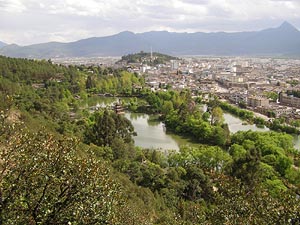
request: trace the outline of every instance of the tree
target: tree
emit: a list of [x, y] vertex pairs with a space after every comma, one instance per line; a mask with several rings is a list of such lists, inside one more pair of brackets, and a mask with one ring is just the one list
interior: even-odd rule
[[267, 98], [271, 99], [272, 101], [276, 102], [279, 97], [279, 94], [275, 92], [266, 92], [265, 94]]
[[94, 77], [93, 78], [90, 74], [87, 78], [86, 83], [86, 89], [91, 89], [96, 87], [96, 85]]
[[202, 115], [202, 119], [206, 122], [208, 122], [210, 117], [210, 116], [209, 112], [204, 112]]
[[115, 123], [114, 119], [110, 116], [110, 114], [108, 110], [104, 110], [104, 112], [97, 112], [94, 114], [95, 118], [94, 124], [89, 128], [88, 129], [86, 135], [86, 139], [88, 143], [90, 142], [99, 146], [110, 146], [116, 134], [115, 132], [116, 130]]
[[225, 146], [228, 141], [228, 132], [220, 126], [216, 126], [214, 127], [213, 128], [213, 132], [211, 138], [211, 143], [215, 144], [219, 146]]
[[245, 140], [243, 143], [243, 148], [248, 152], [244, 155], [242, 152], [242, 157], [235, 160], [234, 160], [232, 168], [232, 174], [238, 178], [239, 178], [251, 188], [254, 188], [255, 185], [261, 181], [262, 177], [261, 161], [261, 150], [255, 146], [255, 142], [249, 140]]
[[216, 198], [217, 206], [212, 209], [208, 216], [210, 223], [208, 224], [228, 224], [232, 225], [237, 224], [261, 224], [265, 225], [270, 224], [299, 224], [300, 220], [299, 212], [300, 208], [299, 200], [296, 197], [294, 193], [288, 191], [282, 192], [278, 197], [274, 197], [267, 192], [269, 191], [261, 186], [256, 186], [256, 188], [250, 191], [237, 180], [232, 178], [222, 175], [214, 180], [218, 180]]
[[242, 101], [241, 100], [238, 104], [240, 108], [246, 109], [247, 107], [247, 106], [246, 102]]
[[109, 171], [104, 163], [96, 159], [93, 153], [89, 152], [86, 157], [80, 157], [78, 153], [78, 145], [76, 140], [68, 139], [57, 139], [52, 135], [41, 132], [33, 134], [23, 131], [15, 133], [6, 127], [7, 131], [1, 136], [0, 151], [0, 224], [119, 224], [118, 214], [119, 210], [123, 210], [121, 194], [119, 187], [110, 177]]
[[173, 110], [174, 110], [172, 101], [164, 101], [162, 107], [162, 109], [161, 110], [164, 115], [166, 115], [172, 111]]
[[88, 143], [92, 143], [99, 146], [108, 146], [113, 147], [114, 154], [117, 158], [122, 157], [126, 155], [124, 150], [128, 149], [128, 145], [133, 143], [132, 135], [135, 135], [133, 126], [129, 120], [123, 116], [115, 113], [106, 109], [102, 112], [95, 112], [94, 117], [95, 117], [94, 122], [90, 127], [88, 127], [85, 133], [85, 141]]
[[221, 108], [219, 107], [215, 107], [212, 109], [211, 116], [211, 124], [214, 125], [219, 125], [217, 124], [221, 125], [224, 121], [223, 112]]

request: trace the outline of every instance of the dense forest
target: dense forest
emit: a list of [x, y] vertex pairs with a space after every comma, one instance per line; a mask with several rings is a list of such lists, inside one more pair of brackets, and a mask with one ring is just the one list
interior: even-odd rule
[[[199, 105], [200, 100], [193, 98], [189, 90], [152, 92], [145, 86], [143, 77], [120, 69], [105, 68], [97, 66], [69, 66], [55, 65], [50, 61], [41, 61], [0, 57], [0, 224], [177, 224], [300, 224], [300, 206], [299, 202], [300, 188], [300, 152], [293, 147], [292, 136], [282, 132], [256, 132], [250, 131], [231, 134], [224, 121], [222, 108], [227, 107], [212, 99], [206, 112]], [[160, 115], [160, 119], [164, 122], [168, 131], [189, 137], [200, 143], [199, 147], [184, 146], [178, 151], [163, 152], [155, 149], [144, 149], [134, 146], [133, 136], [135, 132], [129, 120], [107, 107], [91, 112], [82, 105], [83, 101], [96, 94], [107, 94], [131, 97], [126, 106], [130, 111], [153, 113]], [[252, 117], [251, 113], [240, 112], [246, 117]]]

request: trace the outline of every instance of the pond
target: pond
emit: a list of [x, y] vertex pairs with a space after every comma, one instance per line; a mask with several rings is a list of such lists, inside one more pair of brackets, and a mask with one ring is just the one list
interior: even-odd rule
[[[190, 140], [174, 134], [167, 133], [163, 123], [157, 120], [157, 116], [153, 115], [149, 115], [141, 113], [131, 113], [127, 112], [125, 115], [132, 123], [138, 136], [134, 137], [136, 146], [147, 148], [152, 148], [171, 149], [178, 150], [181, 145], [197, 145]], [[259, 128], [254, 125], [242, 125], [242, 121], [240, 119], [233, 116], [229, 114], [225, 113], [224, 116], [225, 122], [228, 123], [229, 129], [233, 133], [241, 130], [244, 131], [250, 130], [259, 131], [268, 131], [268, 128]]]
[[269, 131], [269, 128], [265, 127], [261, 128], [258, 127], [254, 124], [245, 124], [245, 122], [240, 119], [239, 118], [232, 115], [228, 113], [224, 113], [224, 119], [226, 124], [227, 122], [230, 131], [231, 133], [235, 133], [239, 131], [246, 131], [250, 130], [255, 131], [260, 131], [264, 132], [265, 131]]
[[133, 125], [138, 135], [134, 137], [135, 145], [145, 148], [158, 148], [164, 150], [168, 150], [170, 149], [175, 150], [179, 150], [180, 146], [185, 145], [196, 146], [197, 144], [188, 139], [186, 139], [178, 135], [172, 134], [167, 132], [163, 123], [159, 121], [157, 116], [153, 115], [149, 115], [141, 113], [130, 113], [125, 113], [125, 117], [129, 119]]
[[[180, 146], [185, 145], [194, 146], [198, 145], [189, 139], [184, 138], [184, 137], [167, 132], [165, 128], [163, 123], [159, 121], [156, 115], [149, 115], [141, 113], [134, 113], [126, 112], [125, 117], [129, 119], [133, 125], [137, 134], [134, 138], [136, 146], [147, 148], [158, 148], [164, 150], [179, 150]], [[238, 131], [245, 131], [249, 130], [258, 131], [269, 131], [268, 127], [260, 128], [253, 124], [246, 124], [245, 126], [242, 120], [228, 113], [224, 113], [225, 124], [226, 122], [231, 133], [235, 133]], [[88, 100], [85, 104], [85, 106], [102, 106], [111, 105], [119, 99], [111, 97], [93, 97]], [[300, 147], [300, 140], [299, 136], [295, 136], [294, 139], [295, 147], [299, 149]], [[126, 101], [130, 98], [122, 98], [122, 101]]]

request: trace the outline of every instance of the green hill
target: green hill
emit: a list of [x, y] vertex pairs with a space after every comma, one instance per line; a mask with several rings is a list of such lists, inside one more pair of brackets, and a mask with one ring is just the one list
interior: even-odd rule
[[[222, 111], [217, 107], [211, 110], [211, 115], [198, 109], [188, 89], [181, 92], [173, 91], [152, 92], [146, 88], [142, 77], [120, 69], [105, 68], [98, 66], [65, 66], [52, 64], [51, 60], [38, 60], [16, 59], [0, 56], [0, 224], [112, 224], [116, 225], [131, 224], [147, 225], [238, 224], [299, 224], [300, 154], [293, 146], [293, 137], [287, 134], [278, 132], [259, 132], [249, 131], [230, 134], [228, 126], [222, 123]], [[145, 107], [148, 111], [161, 115], [168, 130], [183, 135], [192, 137], [202, 145], [195, 147], [184, 146], [177, 152], [172, 151], [167, 154], [159, 149], [144, 149], [134, 146], [133, 138], [134, 132], [132, 124], [122, 115], [117, 114], [108, 107], [91, 113], [88, 107], [89, 95], [93, 94], [106, 93], [127, 95], [131, 110]], [[143, 86], [142, 90], [134, 90], [134, 86]]]
[[152, 66], [160, 64], [164, 64], [168, 62], [170, 62], [170, 60], [178, 60], [179, 58], [172, 56], [155, 52], [152, 53], [152, 57], [151, 58], [151, 53], [141, 51], [141, 52], [133, 54], [129, 54], [121, 57], [123, 58], [119, 61], [116, 63], [128, 63], [126, 64], [134, 63], [138, 63], [152, 65]]

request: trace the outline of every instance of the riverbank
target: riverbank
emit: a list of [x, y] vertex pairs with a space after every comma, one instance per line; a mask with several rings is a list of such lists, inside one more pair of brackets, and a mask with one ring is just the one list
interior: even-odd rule
[[247, 121], [247, 122], [256, 124], [258, 126], [265, 126], [267, 127], [271, 130], [279, 132], [285, 132], [285, 133], [298, 135], [300, 134], [300, 130], [297, 128], [286, 124], [282, 124], [279, 119], [272, 118], [268, 118], [267, 116], [248, 110], [239, 108], [236, 106], [229, 103], [225, 101], [219, 101], [219, 105], [223, 110], [232, 114], [238, 117], [243, 120]]

